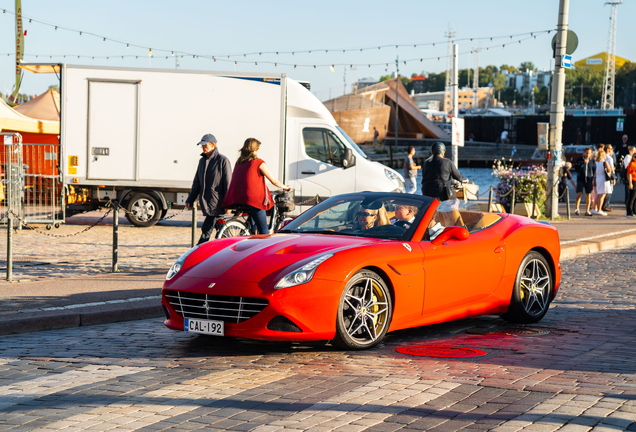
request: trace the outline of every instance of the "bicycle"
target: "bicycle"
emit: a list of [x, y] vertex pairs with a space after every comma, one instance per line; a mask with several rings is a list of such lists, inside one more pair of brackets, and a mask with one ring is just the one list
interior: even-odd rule
[[[256, 229], [251, 222], [248, 216], [247, 210], [245, 206], [238, 206], [228, 215], [221, 216], [215, 223], [216, 232], [215, 239], [252, 235], [256, 234]], [[288, 192], [281, 190], [277, 190], [273, 194], [275, 204], [272, 208], [270, 218], [269, 227], [269, 233], [272, 234], [278, 231], [286, 220], [291, 219], [286, 217], [287, 213], [293, 211], [295, 207], [293, 194], [293, 190]]]

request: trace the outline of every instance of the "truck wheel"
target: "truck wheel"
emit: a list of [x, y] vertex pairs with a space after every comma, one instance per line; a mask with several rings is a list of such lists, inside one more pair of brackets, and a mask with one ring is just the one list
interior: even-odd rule
[[140, 227], [148, 227], [156, 224], [160, 217], [161, 213], [156, 199], [151, 195], [144, 193], [136, 193], [128, 202], [126, 206], [126, 217], [131, 224]]

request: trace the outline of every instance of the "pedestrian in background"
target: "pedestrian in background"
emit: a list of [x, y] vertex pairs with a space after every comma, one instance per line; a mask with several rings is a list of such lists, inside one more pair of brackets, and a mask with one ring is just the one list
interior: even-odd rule
[[633, 156], [633, 145], [632, 148], [632, 157], [628, 165], [626, 174], [629, 193], [629, 197], [626, 205], [627, 217], [632, 218], [636, 218], [636, 160]]
[[617, 146], [616, 151], [617, 154], [621, 156], [626, 157], [629, 152], [628, 148], [629, 146], [633, 146], [633, 144], [629, 142], [628, 136], [629, 135], [625, 134], [622, 137], [622, 143]]
[[592, 214], [607, 216], [607, 214], [602, 210], [604, 199], [607, 193], [611, 193], [612, 191], [610, 182], [607, 178], [607, 174], [605, 173], [611, 172], [608, 164], [606, 160], [606, 152], [600, 147], [595, 157], [596, 173], [594, 180], [594, 185], [596, 192], [596, 200], [594, 204], [594, 207], [591, 211]]
[[407, 156], [404, 160], [403, 170], [407, 188], [407, 193], [412, 194], [416, 192], [417, 188], [416, 184], [417, 170], [421, 168], [421, 166], [415, 164], [413, 160], [413, 156], [415, 155], [415, 149], [412, 145], [408, 147], [408, 151]]
[[199, 199], [200, 206], [205, 218], [202, 228], [202, 234], [198, 242], [200, 244], [209, 241], [217, 219], [219, 215], [223, 213], [222, 203], [228, 190], [232, 173], [229, 159], [220, 153], [217, 148], [217, 141], [214, 135], [210, 134], [205, 134], [197, 145], [201, 147], [202, 152], [190, 192], [185, 204], [185, 206], [188, 210], [195, 201]]
[[432, 156], [425, 161], [422, 170], [422, 195], [432, 197], [442, 201], [456, 199], [456, 195], [452, 183], [453, 179], [468, 184], [468, 180], [463, 177], [452, 161], [444, 158], [446, 148], [442, 142], [436, 142], [431, 147]]
[[613, 190], [616, 184], [616, 180], [617, 178], [616, 174], [615, 165], [616, 157], [611, 144], [605, 145], [606, 155], [606, 160], [611, 170], [612, 180], [610, 180], [610, 191], [607, 193], [602, 211], [609, 212], [613, 211], [611, 207], [610, 207]]
[[373, 127], [374, 131], [373, 138], [373, 143], [374, 145], [378, 143], [379, 132], [377, 130], [375, 126]]
[[572, 166], [571, 162], [566, 162], [564, 166], [559, 169], [559, 186], [558, 188], [560, 200], [561, 202], [565, 202], [565, 189], [569, 186], [567, 185], [568, 179], [574, 188], [576, 188], [576, 185], [570, 172]]
[[236, 163], [228, 192], [222, 204], [223, 208], [229, 209], [239, 205], [246, 208], [251, 222], [259, 234], [269, 234], [266, 211], [271, 209], [274, 204], [273, 198], [265, 182], [265, 177], [277, 187], [286, 190], [291, 190], [290, 186], [285, 185], [274, 177], [264, 161], [258, 158], [257, 153], [262, 143], [254, 138], [247, 138], [239, 153], [240, 155]]
[[624, 201], [626, 205], [629, 197], [629, 191], [627, 177], [626, 173], [628, 165], [629, 165], [633, 158], [633, 156], [636, 151], [636, 147], [630, 145], [627, 148], [627, 154], [623, 158], [621, 162], [621, 179], [624, 185], [625, 199]]
[[592, 153], [592, 148], [588, 147], [584, 151], [583, 156], [577, 159], [575, 165], [577, 173], [576, 191], [577, 193], [575, 213], [576, 215], [580, 214], [579, 209], [582, 195], [585, 191], [586, 216], [592, 216], [591, 210], [591, 194], [594, 188], [594, 181], [596, 166], [591, 159]]

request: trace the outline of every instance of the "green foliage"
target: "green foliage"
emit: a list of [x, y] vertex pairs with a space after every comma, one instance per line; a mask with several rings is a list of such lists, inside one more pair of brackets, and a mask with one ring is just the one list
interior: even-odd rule
[[505, 75], [501, 72], [496, 72], [494, 75], [492, 82], [495, 90], [496, 91], [503, 89], [506, 87], [507, 79]]
[[54, 85], [50, 85], [48, 88], [48, 89], [52, 89], [59, 92], [59, 85], [55, 84]]
[[380, 82], [383, 82], [391, 79], [391, 75], [382, 75], [380, 78]]
[[581, 98], [581, 86], [583, 86], [583, 104], [593, 105], [602, 98], [602, 90], [604, 78], [604, 71], [580, 68], [574, 68], [572, 69], [566, 69], [566, 77], [567, 89], [571, 89], [571, 92], [566, 92], [564, 100], [566, 104], [580, 104]]
[[527, 70], [531, 71], [535, 71], [537, 70], [535, 66], [532, 62], [528, 61], [521, 62], [521, 63], [519, 67], [519, 71], [524, 72]]
[[512, 161], [507, 162], [503, 159], [500, 161], [496, 159], [493, 168], [493, 174], [499, 178], [499, 182], [495, 189], [497, 196], [497, 201], [505, 207], [507, 212], [510, 212], [512, 196], [511, 190], [514, 185], [515, 191], [515, 203], [532, 203], [534, 198], [534, 192], [536, 186], [537, 194], [536, 202], [541, 212], [545, 214], [545, 205], [547, 185], [547, 172], [543, 166], [533, 166], [529, 168], [515, 169]]
[[535, 93], [535, 104], [540, 105], [544, 105], [548, 103], [549, 92], [549, 88], [547, 87], [543, 87], [540, 91], [537, 86], [534, 87]]
[[501, 72], [502, 71], [506, 71], [509, 73], [513, 73], [517, 72], [517, 70], [514, 66], [510, 66], [506, 64], [505, 64], [500, 67]]

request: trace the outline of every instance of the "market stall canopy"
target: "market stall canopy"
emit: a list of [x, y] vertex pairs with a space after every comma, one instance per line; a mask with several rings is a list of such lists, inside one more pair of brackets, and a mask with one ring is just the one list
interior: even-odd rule
[[10, 131], [34, 133], [47, 134], [59, 134], [60, 129], [60, 125], [59, 121], [55, 121], [36, 119], [26, 116], [16, 111], [0, 99], [0, 129], [3, 131]]
[[55, 121], [60, 121], [60, 96], [58, 92], [50, 88], [49, 90], [35, 98], [14, 108], [17, 111], [29, 117], [37, 119]]

